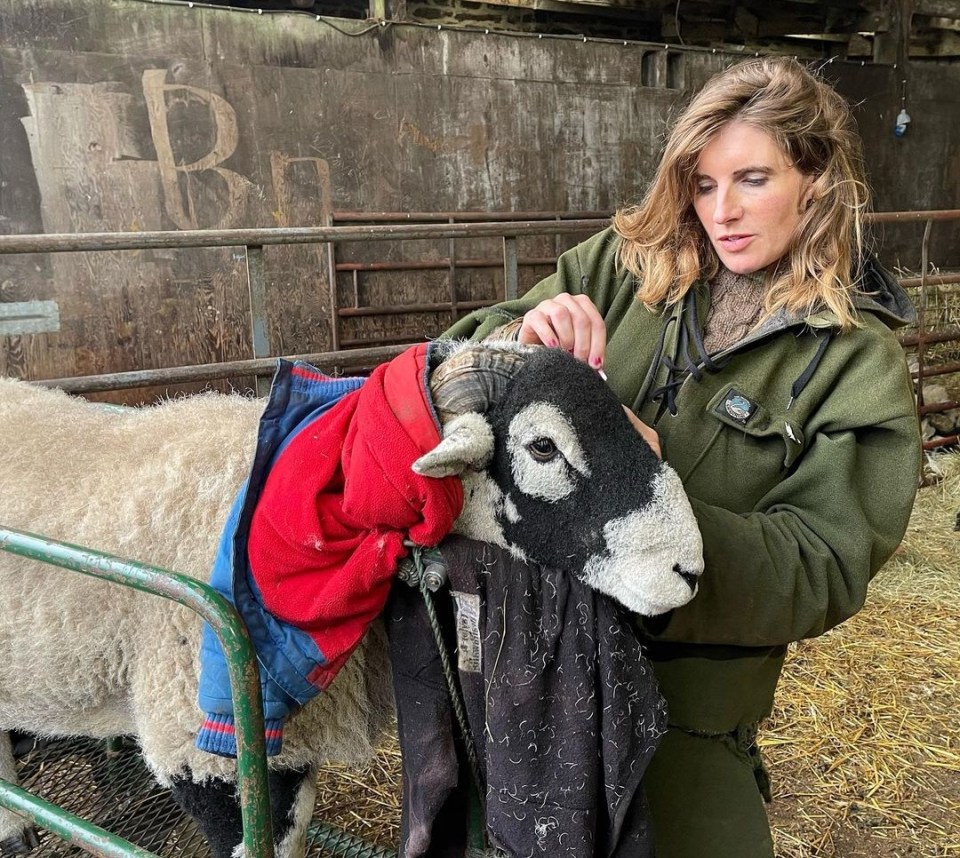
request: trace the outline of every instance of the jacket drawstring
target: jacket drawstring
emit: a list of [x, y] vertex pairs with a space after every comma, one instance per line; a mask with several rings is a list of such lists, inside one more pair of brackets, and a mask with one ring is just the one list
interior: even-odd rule
[[[671, 325], [677, 321], [676, 317], [671, 316], [665, 319], [661, 327], [657, 344], [641, 388], [641, 393], [649, 389], [662, 359], [666, 337]], [[657, 388], [649, 393], [645, 398], [651, 401], [656, 401], [661, 388]], [[641, 400], [638, 400], [634, 407], [638, 412], [641, 405]]]
[[[705, 372], [712, 374], [722, 371], [733, 355], [718, 359], [711, 358], [704, 345], [696, 300], [691, 290], [684, 298], [684, 305], [681, 311], [676, 353], [677, 361], [663, 352], [669, 324], [677, 320], [675, 316], [667, 319], [661, 329], [659, 340], [647, 376], [656, 375], [658, 367], [666, 367], [667, 373], [664, 383], [649, 392], [647, 399], [661, 404], [655, 419], [660, 417], [664, 410], [675, 416], [677, 412], [677, 393], [688, 376], [699, 382]], [[835, 333], [830, 329], [820, 335], [814, 333], [820, 340], [814, 355], [803, 371], [792, 384], [787, 409], [791, 408], [793, 403], [810, 381], [823, 357]]]
[[807, 366], [794, 382], [791, 387], [791, 394], [787, 406], [787, 411], [791, 408], [795, 400], [806, 386], [812, 377], [821, 361], [828, 346], [834, 335], [833, 331], [828, 330], [822, 337], [816, 351]]
[[[710, 358], [704, 345], [696, 300], [691, 291], [684, 299], [685, 305], [681, 313], [682, 323], [678, 333], [678, 342], [677, 355], [683, 357], [681, 362], [674, 361], [670, 356], [663, 355], [663, 346], [667, 325], [664, 325], [652, 365], [653, 368], [659, 364], [667, 368], [667, 377], [663, 384], [652, 391], [649, 396], [650, 401], [658, 401], [661, 407], [657, 417], [666, 409], [673, 415], [677, 414], [676, 396], [685, 379], [691, 375], [697, 382], [703, 378], [703, 370], [712, 374], [719, 372], [727, 364], [728, 359], [716, 361]], [[695, 355], [691, 355], [691, 342], [695, 350]]]

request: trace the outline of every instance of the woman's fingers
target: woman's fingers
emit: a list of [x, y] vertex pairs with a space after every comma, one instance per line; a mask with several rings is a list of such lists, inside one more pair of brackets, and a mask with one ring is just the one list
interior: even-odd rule
[[519, 341], [530, 344], [540, 343], [549, 347], [563, 348], [597, 369], [601, 368], [605, 359], [606, 336], [605, 324], [601, 315], [590, 299], [584, 295], [571, 295], [564, 293], [555, 298], [547, 299], [526, 314], [519, 335]]
[[540, 343], [548, 347], [570, 349], [573, 341], [573, 329], [565, 313], [552, 306], [543, 306], [549, 302], [544, 302], [524, 315], [524, 321], [519, 334], [519, 341], [531, 344]]

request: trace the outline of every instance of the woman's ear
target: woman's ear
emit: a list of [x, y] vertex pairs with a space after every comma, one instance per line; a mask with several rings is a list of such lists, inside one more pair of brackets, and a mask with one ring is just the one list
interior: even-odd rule
[[807, 211], [812, 205], [814, 201], [814, 185], [818, 177], [814, 175], [809, 175], [804, 178], [804, 190], [801, 199], [800, 209], [801, 213]]

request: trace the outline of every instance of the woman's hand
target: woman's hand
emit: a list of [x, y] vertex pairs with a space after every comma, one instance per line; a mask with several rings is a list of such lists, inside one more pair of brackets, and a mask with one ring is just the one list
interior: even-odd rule
[[604, 320], [591, 300], [585, 295], [572, 295], [563, 293], [554, 298], [545, 300], [524, 315], [518, 338], [521, 343], [563, 348], [599, 371], [604, 363], [606, 343], [606, 332]]
[[651, 427], [644, 423], [634, 414], [632, 410], [625, 405], [622, 405], [633, 427], [649, 445], [660, 460], [662, 456], [658, 433]]

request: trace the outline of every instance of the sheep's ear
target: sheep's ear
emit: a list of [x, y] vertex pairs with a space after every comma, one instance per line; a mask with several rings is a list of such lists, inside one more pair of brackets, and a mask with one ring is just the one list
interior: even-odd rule
[[469, 412], [453, 419], [444, 426], [444, 438], [435, 448], [418, 459], [412, 466], [414, 471], [425, 476], [438, 478], [453, 475], [458, 475], [469, 469], [481, 469], [491, 462], [494, 448], [494, 438], [492, 429], [482, 414]]

